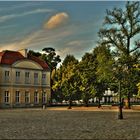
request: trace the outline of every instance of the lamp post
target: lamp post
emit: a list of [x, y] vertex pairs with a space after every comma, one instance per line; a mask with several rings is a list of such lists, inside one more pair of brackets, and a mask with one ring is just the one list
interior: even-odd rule
[[[122, 101], [121, 88], [121, 76], [120, 78], [121, 74], [120, 76], [121, 68], [122, 68], [121, 65], [118, 65], [119, 70], [119, 74], [117, 79], [118, 81], [118, 87], [119, 99], [119, 103], [118, 107], [119, 107], [118, 119], [123, 119], [122, 105], [123, 105]], [[116, 70], [116, 69], [117, 68], [113, 69]]]

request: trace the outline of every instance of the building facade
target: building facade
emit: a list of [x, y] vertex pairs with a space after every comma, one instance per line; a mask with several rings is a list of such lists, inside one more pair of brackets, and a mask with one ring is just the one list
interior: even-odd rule
[[13, 51], [9, 51], [5, 50], [7, 51], [0, 52], [0, 101], [0, 108], [27, 107], [34, 107], [41, 106], [47, 104], [48, 104], [50, 97], [51, 93], [50, 80], [50, 70], [47, 64], [42, 60], [36, 57], [29, 55], [27, 55], [27, 50], [22, 50], [18, 52]]

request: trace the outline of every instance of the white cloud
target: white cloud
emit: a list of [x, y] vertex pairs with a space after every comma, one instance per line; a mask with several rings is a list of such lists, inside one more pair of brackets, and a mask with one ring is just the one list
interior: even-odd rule
[[8, 25], [0, 26], [0, 30], [4, 29], [15, 28], [17, 26], [14, 24], [12, 25]]
[[[90, 51], [94, 46], [95, 42], [96, 41], [92, 40], [91, 34], [90, 36], [87, 36], [87, 26], [90, 24], [88, 24], [81, 26], [80, 26], [76, 24], [67, 24], [67, 26], [63, 26], [63, 28], [57, 28], [57, 30], [49, 30], [44, 29], [44, 28], [38, 31], [36, 31], [28, 35], [25, 39], [21, 39], [21, 41], [15, 42], [10, 44], [0, 45], [0, 49], [3, 50], [8, 49], [13, 50], [17, 50], [25, 48], [27, 48], [39, 51], [46, 47], [50, 47], [50, 46], [56, 49], [57, 54], [59, 54], [62, 60], [64, 59], [67, 54], [72, 54], [79, 59], [81, 58], [83, 54], [87, 51]], [[80, 36], [82, 33], [82, 39], [81, 36]]]
[[20, 17], [29, 15], [33, 14], [44, 13], [51, 12], [54, 10], [48, 9], [36, 9], [34, 10], [25, 12], [18, 14], [14, 14], [8, 15], [0, 16], [0, 22], [4, 22], [11, 19]]
[[24, 39], [20, 41], [15, 42], [7, 44], [4, 44], [0, 45], [0, 51], [5, 50], [17, 50], [22, 49], [30, 47], [29, 46], [33, 41], [40, 33], [40, 31], [36, 32], [28, 36]]
[[85, 52], [89, 52], [93, 46], [92, 47], [93, 40], [73, 40], [64, 44], [64, 48], [57, 51], [57, 54], [61, 56], [62, 59], [64, 59], [67, 54], [71, 54], [77, 57], [77, 59], [78, 59], [80, 60], [82, 56], [83, 56]]
[[67, 43], [68, 46], [79, 46], [83, 43], [85, 42], [82, 40], [74, 40]]
[[63, 12], [62, 13], [58, 13], [55, 15], [51, 17], [50, 18], [48, 21], [44, 23], [44, 28], [49, 29], [53, 29], [59, 27], [63, 25], [68, 21], [69, 17], [69, 15], [67, 13]]
[[10, 6], [8, 5], [0, 8], [0, 11], [8, 11], [16, 9], [17, 9], [21, 8], [19, 9], [24, 8], [26, 7], [27, 9], [27, 7], [36, 6], [42, 5], [42, 3], [40, 2], [35, 3], [34, 1], [30, 2], [22, 3], [11, 5]]

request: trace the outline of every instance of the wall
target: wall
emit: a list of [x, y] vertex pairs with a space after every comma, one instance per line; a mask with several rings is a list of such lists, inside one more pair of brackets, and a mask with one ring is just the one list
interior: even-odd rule
[[[30, 93], [31, 98], [30, 99], [30, 104], [27, 105], [29, 106], [34, 106], [34, 93], [37, 89], [38, 90], [40, 101], [41, 102], [37, 105], [35, 106], [42, 106], [42, 91], [45, 90], [47, 94], [47, 101], [49, 101], [51, 93], [50, 84], [50, 72], [42, 69], [39, 65], [34, 62], [31, 61], [27, 62], [27, 60], [25, 61], [19, 61], [12, 66], [13, 67], [6, 65], [1, 65], [0, 68], [0, 76], [1, 74], [0, 83], [0, 107], [24, 107], [28, 106], [25, 104], [25, 92], [27, 89]], [[10, 105], [4, 103], [4, 92], [5, 90], [9, 90], [10, 94]], [[15, 104], [15, 94], [16, 90], [19, 90], [21, 95], [21, 101], [19, 105]], [[25, 84], [25, 72], [30, 72], [30, 82], [29, 84]], [[20, 71], [21, 73], [20, 82], [18, 83], [14, 82], [16, 81], [16, 71]], [[5, 82], [5, 71], [10, 71], [10, 78], [9, 82]], [[34, 73], [38, 72], [38, 80], [39, 80], [38, 84], [34, 84]], [[44, 85], [42, 85], [42, 74], [46, 74], [46, 84]]]

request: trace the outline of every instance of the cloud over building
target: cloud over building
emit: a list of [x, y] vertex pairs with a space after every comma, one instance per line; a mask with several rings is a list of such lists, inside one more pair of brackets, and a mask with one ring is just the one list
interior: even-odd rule
[[69, 15], [67, 13], [63, 12], [62, 13], [58, 13], [55, 15], [51, 17], [50, 18], [47, 22], [44, 23], [44, 28], [47, 29], [54, 29], [58, 27], [62, 26], [67, 23], [68, 19], [69, 19]]

